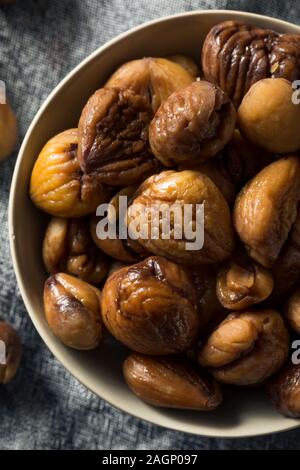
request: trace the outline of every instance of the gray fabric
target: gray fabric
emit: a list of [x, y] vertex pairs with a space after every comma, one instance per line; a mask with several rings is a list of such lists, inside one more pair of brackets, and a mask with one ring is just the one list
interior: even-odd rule
[[[0, 449], [225, 449], [229, 448], [246, 449], [299, 448], [300, 430], [271, 436], [250, 439], [228, 440], [203, 438], [163, 429], [138, 420], [113, 408], [87, 390], [64, 369], [49, 352], [37, 334], [26, 312], [17, 287], [9, 252], [7, 221], [8, 194], [15, 158], [13, 157], [0, 165], [0, 317], [11, 321], [20, 332], [24, 346], [24, 354], [20, 371], [15, 381], [6, 387], [0, 387]], [[9, 95], [18, 117], [20, 128], [20, 142], [33, 117], [43, 101], [60, 80], [78, 63], [99, 46], [116, 35], [140, 23], [157, 17], [189, 10], [215, 8], [239, 9], [266, 14], [296, 22], [300, 19], [300, 1], [288, 0], [255, 1], [231, 0], [77, 0], [72, 1], [52, 0], [19, 0], [16, 5], [0, 7], [0, 78], [8, 84]]]

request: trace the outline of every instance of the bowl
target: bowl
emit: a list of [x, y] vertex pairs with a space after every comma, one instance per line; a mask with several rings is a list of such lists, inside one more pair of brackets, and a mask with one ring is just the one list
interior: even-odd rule
[[280, 20], [254, 14], [232, 11], [211, 10], [191, 12], [155, 20], [135, 28], [117, 37], [98, 49], [74, 69], [54, 90], [47, 99], [35, 117], [23, 141], [16, 164], [11, 187], [9, 210], [9, 236], [13, 263], [20, 291], [29, 314], [37, 330], [52, 353], [75, 377], [96, 394], [114, 406], [141, 419], [172, 429], [201, 435], [219, 437], [232, 437], [251, 436], [287, 430], [299, 426], [299, 421], [287, 418], [278, 414], [262, 392], [228, 389], [224, 398], [224, 403], [220, 409], [210, 413], [200, 412], [174, 411], [151, 407], [134, 396], [123, 380], [121, 366], [126, 353], [122, 347], [110, 342], [103, 345], [99, 351], [89, 352], [80, 352], [67, 348], [54, 337], [47, 325], [44, 317], [42, 295], [44, 281], [46, 277], [41, 258], [41, 246], [46, 220], [30, 201], [28, 194], [29, 181], [34, 162], [39, 152], [48, 139], [62, 130], [76, 126], [83, 106], [93, 91], [100, 87], [117, 67], [128, 60], [145, 56], [163, 56], [175, 53], [186, 54], [199, 61], [201, 45], [209, 29], [218, 22], [231, 19], [248, 22], [280, 32], [293, 33], [300, 33], [300, 27]]

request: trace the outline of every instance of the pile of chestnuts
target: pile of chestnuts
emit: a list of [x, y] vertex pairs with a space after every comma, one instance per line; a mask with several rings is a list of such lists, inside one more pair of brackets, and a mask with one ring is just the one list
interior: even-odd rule
[[[175, 55], [164, 58], [144, 58], [131, 61], [118, 68], [104, 85], [91, 96], [82, 111], [77, 128], [65, 130], [47, 142], [35, 162], [30, 181], [30, 196], [36, 206], [51, 216], [44, 237], [42, 254], [45, 267], [49, 275], [44, 288], [44, 306], [46, 319], [52, 332], [67, 346], [82, 350], [96, 349], [109, 334], [130, 351], [123, 367], [124, 379], [135, 394], [150, 405], [184, 409], [213, 410], [222, 403], [222, 388], [228, 384], [246, 388], [263, 387], [283, 414], [300, 418], [300, 366], [291, 361], [291, 344], [300, 334], [300, 102], [295, 99], [294, 80], [300, 79], [300, 36], [277, 33], [234, 21], [226, 21], [213, 27], [204, 40], [200, 68], [188, 57]], [[162, 203], [166, 206], [190, 204], [194, 218], [197, 204], [204, 204], [204, 242], [201, 250], [187, 251], [184, 239], [165, 238], [161, 229], [153, 238], [126, 236], [103, 239], [97, 236], [98, 216], [95, 209], [102, 203], [112, 203], [120, 219], [119, 198], [127, 195], [126, 221], [151, 229], [151, 203]], [[143, 212], [131, 211], [132, 205], [141, 205]]]

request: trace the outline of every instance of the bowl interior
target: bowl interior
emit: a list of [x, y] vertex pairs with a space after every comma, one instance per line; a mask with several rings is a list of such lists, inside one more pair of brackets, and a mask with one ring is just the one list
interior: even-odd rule
[[81, 110], [90, 94], [102, 85], [111, 73], [121, 64], [131, 59], [146, 56], [163, 56], [173, 53], [187, 54], [199, 62], [201, 46], [204, 38], [210, 28], [215, 24], [226, 19], [232, 19], [246, 21], [281, 32], [300, 33], [300, 27], [274, 19], [246, 13], [223, 11], [203, 11], [179, 15], [152, 22], [122, 35], [104, 46], [89, 57], [64, 79], [47, 99], [35, 118], [23, 142], [16, 166], [11, 189], [9, 217], [10, 237], [12, 256], [19, 286], [27, 309], [36, 328], [51, 351], [73, 375], [98, 395], [120, 409], [157, 424], [178, 430], [202, 435], [235, 437], [248, 436], [286, 430], [298, 425], [299, 421], [285, 418], [276, 413], [267, 399], [260, 393], [229, 389], [225, 393], [224, 405], [213, 413], [173, 411], [153, 408], [138, 400], [128, 389], [123, 380], [122, 373], [122, 360], [127, 354], [123, 348], [112, 341], [103, 345], [99, 351], [91, 352], [77, 352], [63, 346], [52, 334], [45, 323], [42, 300], [43, 284], [46, 276], [41, 262], [41, 246], [44, 227], [48, 218], [35, 209], [28, 196], [28, 187], [30, 175], [36, 157], [47, 140], [58, 132], [77, 125]]

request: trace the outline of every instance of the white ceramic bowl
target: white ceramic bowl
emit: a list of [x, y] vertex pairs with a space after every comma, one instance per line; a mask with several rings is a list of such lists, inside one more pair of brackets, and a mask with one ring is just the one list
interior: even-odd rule
[[100, 87], [117, 67], [128, 60], [145, 56], [163, 56], [173, 53], [181, 53], [189, 55], [199, 61], [201, 45], [208, 30], [215, 24], [221, 21], [231, 19], [245, 21], [281, 32], [300, 33], [300, 27], [286, 22], [254, 14], [230, 11], [218, 11], [214, 10], [186, 13], [153, 21], [133, 29], [119, 36], [101, 47], [75, 68], [52, 92], [35, 117], [27, 133], [19, 153], [14, 173], [11, 189], [9, 211], [9, 230], [12, 257], [19, 287], [28, 312], [37, 330], [53, 354], [73, 375], [96, 394], [119, 409], [156, 424], [177, 430], [208, 436], [233, 437], [250, 436], [292, 429], [300, 425], [299, 421], [286, 418], [278, 414], [262, 393], [237, 391], [228, 392], [221, 409], [208, 413], [198, 412], [171, 411], [148, 406], [131, 393], [124, 382], [121, 370], [122, 360], [125, 354], [122, 348], [113, 344], [106, 344], [97, 352], [79, 352], [66, 348], [53, 336], [46, 323], [43, 312], [42, 294], [45, 275], [41, 258], [41, 242], [45, 224], [40, 212], [35, 209], [28, 196], [28, 187], [30, 175], [36, 157], [47, 140], [58, 132], [71, 127], [76, 127], [81, 110], [87, 99], [93, 91]]

